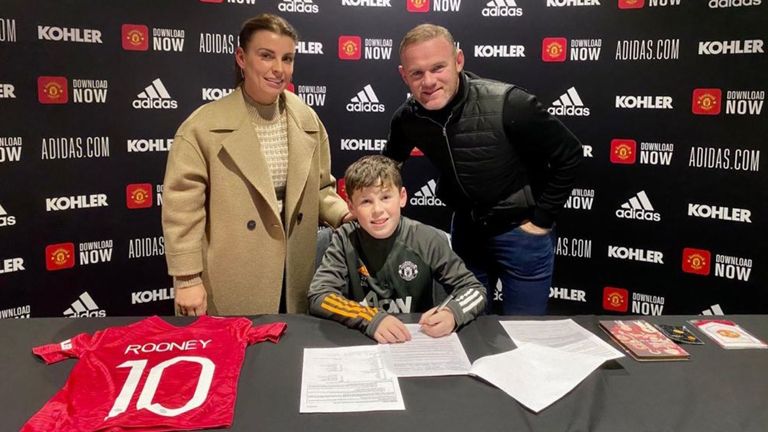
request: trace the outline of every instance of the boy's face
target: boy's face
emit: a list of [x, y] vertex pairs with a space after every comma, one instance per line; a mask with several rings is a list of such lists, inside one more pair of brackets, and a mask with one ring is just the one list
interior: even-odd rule
[[398, 226], [400, 219], [401, 208], [406, 205], [407, 199], [405, 188], [401, 187], [399, 191], [393, 184], [367, 187], [350, 192], [350, 199], [348, 203], [349, 210], [366, 232], [376, 239], [385, 239], [390, 237]]

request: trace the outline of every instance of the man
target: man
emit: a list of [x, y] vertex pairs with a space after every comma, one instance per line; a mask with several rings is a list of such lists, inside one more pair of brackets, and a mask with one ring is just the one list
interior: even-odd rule
[[464, 55], [455, 45], [452, 35], [444, 27], [423, 23], [409, 31], [401, 42], [399, 72], [412, 94], [392, 117], [389, 139], [383, 154], [399, 162], [406, 161], [413, 147], [418, 146], [441, 172], [437, 196], [455, 211], [452, 226], [453, 248], [491, 293], [500, 278], [504, 314], [545, 314], [552, 276], [554, 236], [552, 230], [557, 214], [569, 196], [582, 155], [581, 145], [575, 136], [540, 104], [535, 97], [517, 86], [481, 78], [464, 70]]

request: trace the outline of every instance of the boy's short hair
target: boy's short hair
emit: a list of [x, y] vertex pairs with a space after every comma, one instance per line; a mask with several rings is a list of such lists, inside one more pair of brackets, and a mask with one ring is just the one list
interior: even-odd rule
[[368, 155], [357, 160], [348, 167], [345, 172], [345, 186], [347, 194], [350, 199], [355, 192], [367, 187], [394, 185], [399, 191], [403, 184], [401, 175], [397, 163], [393, 160], [385, 156], [379, 155]]

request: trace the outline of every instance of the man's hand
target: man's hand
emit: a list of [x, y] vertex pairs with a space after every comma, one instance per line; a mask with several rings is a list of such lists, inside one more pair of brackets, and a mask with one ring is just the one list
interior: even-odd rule
[[195, 285], [175, 289], [175, 307], [179, 314], [183, 316], [198, 316], [206, 314], [207, 308], [207, 295], [203, 283]]
[[456, 325], [453, 313], [449, 309], [444, 308], [435, 313], [436, 308], [432, 308], [422, 315], [419, 321], [422, 331], [429, 336], [436, 338], [445, 336], [453, 332]]
[[546, 228], [542, 228], [536, 225], [529, 221], [528, 221], [520, 225], [521, 230], [533, 235], [540, 235], [542, 236], [548, 234], [551, 230]]
[[376, 341], [381, 344], [392, 343], [400, 343], [411, 340], [411, 335], [403, 323], [399, 319], [392, 315], [387, 315], [379, 324], [373, 336]]

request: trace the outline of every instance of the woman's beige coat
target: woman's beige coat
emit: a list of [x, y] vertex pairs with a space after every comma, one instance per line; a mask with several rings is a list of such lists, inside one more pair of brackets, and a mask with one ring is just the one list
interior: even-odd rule
[[317, 226], [320, 220], [337, 227], [347, 210], [346, 203], [335, 193], [335, 181], [330, 172], [330, 154], [327, 134], [316, 113], [291, 92], [283, 92], [286, 104], [289, 159], [285, 202], [285, 228], [280, 218], [274, 187], [253, 126], [249, 119], [242, 93], [240, 87], [228, 96], [199, 108], [179, 127], [169, 154], [164, 183], [162, 218], [169, 274], [174, 276], [193, 275], [201, 272], [208, 296], [208, 314], [241, 315], [277, 313], [284, 270], [286, 277], [286, 304], [288, 313], [305, 313], [307, 309], [307, 291], [314, 271]]

